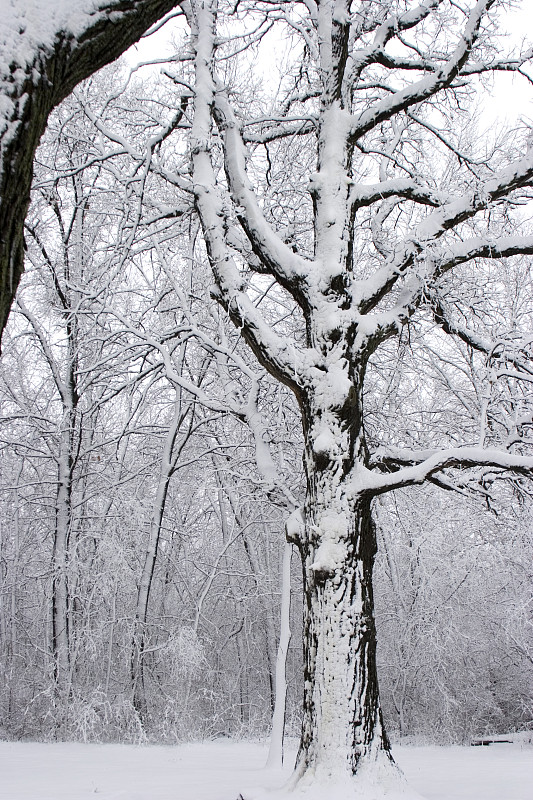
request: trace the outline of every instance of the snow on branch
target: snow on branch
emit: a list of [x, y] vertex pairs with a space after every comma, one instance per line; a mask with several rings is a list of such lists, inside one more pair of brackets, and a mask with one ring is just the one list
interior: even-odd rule
[[[277, 334], [265, 320], [245, 291], [239, 269], [231, 255], [224, 236], [224, 221], [225, 217], [220, 196], [216, 188], [213, 175], [208, 185], [195, 182], [196, 207], [201, 220], [209, 259], [216, 282], [216, 290], [212, 291], [215, 298], [227, 312], [248, 343], [262, 365], [278, 379], [297, 390], [301, 361], [301, 356], [295, 348], [288, 345], [286, 340]], [[197, 153], [193, 158], [198, 176], [201, 154], [208, 158], [208, 153]]]
[[531, 187], [533, 182], [533, 147], [530, 146], [524, 157], [515, 161], [498, 173], [495, 177], [480, 184], [475, 191], [468, 193], [444, 206], [431, 214], [417, 226], [415, 236], [421, 241], [437, 238], [445, 231], [470, 218], [496, 201], [509, 196], [513, 191], [526, 187]]
[[[136, 339], [141, 347], [147, 347], [155, 353], [159, 354], [167, 380], [175, 386], [184, 390], [197, 400], [206, 408], [218, 413], [227, 413], [228, 409], [227, 404], [209, 396], [202, 388], [191, 380], [184, 377], [176, 367], [172, 360], [172, 352], [165, 343], [165, 339], [170, 337], [157, 338], [133, 324], [121, 313], [116, 309], [105, 307], [101, 310], [115, 318], [120, 324], [123, 330]], [[181, 331], [172, 332], [181, 335], [190, 333], [186, 328]], [[131, 350], [136, 345], [131, 344]]]
[[[450, 87], [467, 62], [478, 39], [483, 18], [497, 0], [479, 0], [470, 13], [459, 42], [446, 62], [437, 70], [372, 105], [352, 121], [351, 140], [355, 142], [383, 122], [391, 119], [394, 115], [430, 98], [439, 92]], [[430, 7], [435, 7], [439, 2], [432, 2], [426, 6], [427, 13], [418, 20], [415, 25], [429, 13]], [[372, 63], [365, 52], [363, 66]]]
[[394, 197], [404, 198], [425, 205], [437, 207], [444, 203], [448, 198], [442, 196], [430, 188], [421, 185], [410, 179], [394, 179], [381, 182], [370, 186], [356, 185], [351, 189], [349, 200], [354, 210], [371, 205], [379, 200]]
[[441, 275], [456, 266], [476, 258], [503, 258], [518, 255], [529, 255], [533, 253], [533, 236], [509, 236], [488, 240], [482, 237], [474, 237], [447, 247], [439, 258], [435, 259], [435, 275]]
[[235, 116], [224, 93], [221, 89], [215, 93], [214, 113], [216, 121], [224, 136], [224, 151], [226, 172], [233, 199], [237, 207], [237, 213], [242, 226], [250, 241], [253, 250], [267, 270], [291, 293], [300, 305], [306, 306], [306, 296], [304, 278], [309, 268], [309, 263], [287, 246], [267, 222], [259, 206], [256, 194], [252, 188], [246, 172], [246, 152]]
[[496, 72], [500, 71], [507, 72], [518, 72], [531, 83], [533, 83], [533, 79], [526, 73], [523, 70], [524, 65], [533, 59], [533, 47], [529, 47], [526, 51], [514, 58], [505, 58], [487, 63], [479, 62], [472, 62], [464, 67], [461, 71], [460, 75], [471, 75], [480, 74], [488, 72]]
[[[317, 123], [315, 119], [309, 115], [305, 117], [297, 118], [281, 123], [280, 119], [266, 118], [259, 120], [252, 120], [246, 124], [246, 128], [241, 134], [243, 143], [258, 144], [265, 144], [282, 139], [306, 135], [315, 131]], [[247, 129], [260, 125], [260, 131], [256, 132]]]
[[[517, 72], [524, 76], [529, 82], [533, 82], [532, 78], [523, 71], [524, 65], [533, 58], [533, 48], [529, 48], [517, 57], [505, 58], [488, 62], [477, 61], [466, 64], [459, 72], [459, 77], [475, 75], [490, 72]], [[438, 61], [424, 58], [408, 58], [389, 54], [381, 51], [374, 60], [381, 65], [392, 70], [411, 70], [429, 73], [438, 71], [440, 67]]]
[[376, 29], [373, 46], [361, 51], [355, 56], [352, 71], [352, 79], [359, 78], [364, 68], [373, 63], [378, 63], [388, 67], [387, 61], [391, 58], [384, 51], [386, 44], [399, 33], [415, 27], [428, 17], [431, 11], [441, 4], [443, 0], [430, 0], [400, 15], [392, 14]]
[[498, 450], [466, 446], [441, 450], [427, 450], [417, 451], [393, 448], [378, 448], [371, 457], [371, 466], [392, 472], [380, 473], [367, 471], [365, 478], [363, 491], [367, 492], [374, 496], [399, 488], [420, 484], [448, 468], [483, 467], [491, 467], [515, 474], [531, 477], [533, 473], [533, 456], [521, 456]]
[[211, 158], [210, 140], [212, 127], [211, 112], [215, 102], [215, 87], [211, 72], [215, 38], [215, 21], [213, 8], [199, 4], [195, 6], [196, 90], [194, 118], [191, 131], [191, 153], [195, 202], [204, 234], [208, 256], [216, 283], [215, 299], [222, 305], [253, 351], [261, 364], [272, 374], [298, 393], [300, 385], [299, 375], [302, 367], [302, 355], [270, 326], [245, 291], [242, 277], [226, 241], [226, 231], [229, 225], [223, 199], [218, 188]]
[[140, 164], [147, 164], [150, 170], [186, 193], [191, 193], [192, 189], [190, 182], [180, 174], [168, 169], [153, 159], [153, 152], [156, 148], [179, 124], [183, 116], [187, 100], [182, 98], [181, 106], [169, 123], [161, 127], [160, 131], [147, 142], [145, 151], [140, 151], [122, 134], [106, 125], [81, 97], [76, 97], [82, 107], [85, 114], [97, 129], [106, 139], [118, 145], [121, 149], [102, 155], [103, 159], [126, 153], [131, 159]]
[[[433, 291], [428, 289], [425, 294], [427, 302], [433, 312], [434, 318], [444, 332], [457, 337], [470, 347], [486, 356], [489, 363], [494, 365], [492, 371], [494, 380], [505, 378], [528, 383], [533, 383], [533, 365], [531, 349], [533, 345], [533, 337], [510, 334], [496, 340], [488, 340], [470, 328], [458, 322], [448, 304]], [[527, 420], [517, 423], [518, 427], [525, 424], [532, 424]]]
[[[527, 154], [500, 171], [495, 177], [480, 184], [475, 189], [439, 207], [419, 223], [408, 240], [402, 242], [389, 257], [384, 265], [369, 279], [361, 283], [360, 307], [364, 312], [371, 311], [415, 262], [420, 255], [425, 252], [426, 275], [424, 280], [428, 281], [473, 258], [501, 258], [515, 255], [533, 253], [533, 236], [514, 236], [494, 238], [479, 237], [447, 244], [440, 250], [428, 249], [430, 245], [442, 237], [447, 231], [472, 218], [496, 201], [507, 198], [520, 188], [529, 187], [533, 184], [533, 148], [529, 147]], [[407, 296], [405, 300], [406, 309], [416, 300]]]

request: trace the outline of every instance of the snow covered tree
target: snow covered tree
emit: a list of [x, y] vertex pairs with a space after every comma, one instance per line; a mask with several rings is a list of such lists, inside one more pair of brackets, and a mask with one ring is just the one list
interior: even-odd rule
[[[386, 492], [428, 481], [449, 489], [464, 489], [470, 479], [481, 485], [510, 472], [531, 475], [531, 406], [517, 386], [514, 407], [520, 422], [509, 437], [499, 436], [483, 405], [474, 439], [426, 425], [406, 442], [396, 435], [393, 425], [368, 436], [364, 401], [378, 357], [391, 340], [401, 340], [419, 320], [429, 346], [437, 326], [479, 355], [494, 382], [531, 381], [531, 316], [521, 332], [513, 321], [492, 315], [499, 287], [486, 282], [487, 297], [474, 288], [489, 272], [488, 264], [533, 252], [529, 223], [513, 209], [528, 200], [533, 179], [533, 145], [526, 125], [508, 143], [464, 137], [464, 121], [481, 77], [499, 71], [523, 72], [532, 50], [497, 56], [495, 36], [506, 2], [480, 0], [463, 8], [444, 0], [421, 2], [328, 0], [282, 3], [243, 2], [231, 7], [213, 0], [195, 0], [190, 18], [195, 65], [191, 152], [194, 193], [216, 286], [214, 293], [267, 371], [293, 390], [300, 406], [305, 442], [306, 498], [302, 514], [294, 514], [287, 530], [303, 557], [305, 603], [303, 732], [292, 787], [297, 793], [318, 782], [320, 796], [352, 796], [371, 774], [395, 782], [395, 768], [383, 724], [378, 691], [372, 575], [376, 546], [372, 501]], [[253, 69], [253, 59], [231, 67], [248, 47], [268, 46], [270, 29], [276, 25], [292, 40], [275, 97]], [[246, 62], [249, 80], [242, 79]]]
[[[175, 211], [173, 187], [151, 168], [143, 147], [165, 137], [160, 102], [143, 107], [123, 86], [127, 71], [107, 70], [84, 85], [51, 115], [47, 133], [36, 155], [33, 200], [26, 224], [26, 271], [17, 294], [17, 306], [5, 331], [0, 388], [0, 446], [3, 454], [0, 549], [10, 569], [3, 573], [13, 601], [4, 615], [0, 659], [8, 689], [0, 723], [7, 729], [85, 738], [200, 735], [214, 731], [265, 730], [270, 711], [275, 641], [276, 582], [267, 571], [283, 544], [272, 532], [283, 529], [282, 513], [265, 498], [280, 485], [276, 505], [297, 506], [288, 486], [299, 482], [299, 470], [287, 467], [292, 479], [278, 479], [263, 419], [265, 394], [276, 415], [281, 392], [254, 360], [217, 304], [204, 298], [208, 271], [191, 202]], [[32, 561], [43, 563], [42, 615], [30, 624], [45, 631], [44, 664], [26, 640], [28, 603], [12, 576], [26, 569], [17, 541], [28, 536]], [[107, 124], [121, 131], [127, 150], [101, 135]], [[211, 496], [222, 493], [232, 497], [219, 503], [227, 528], [211, 510]], [[209, 656], [197, 670], [203, 643]], [[218, 553], [219, 526], [227, 540]], [[24, 652], [25, 671], [16, 667]], [[241, 656], [236, 668], [233, 644]], [[33, 501], [39, 512], [26, 512]], [[253, 467], [260, 452], [260, 471]]]

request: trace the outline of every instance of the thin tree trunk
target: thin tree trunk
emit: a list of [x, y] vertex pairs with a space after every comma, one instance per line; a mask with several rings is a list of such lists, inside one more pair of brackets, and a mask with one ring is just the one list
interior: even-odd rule
[[148, 709], [145, 680], [145, 647], [147, 631], [149, 601], [158, 554], [162, 526], [165, 510], [169, 484], [174, 469], [176, 458], [174, 451], [176, 440], [183, 417], [181, 407], [181, 396], [178, 392], [175, 402], [174, 415], [166, 437], [162, 456], [158, 483], [141, 577], [138, 589], [131, 657], [131, 674], [134, 706], [142, 722], [146, 720]]
[[275, 674], [275, 703], [272, 721], [272, 728], [269, 752], [266, 764], [267, 768], [282, 767], [284, 754], [284, 741], [286, 714], [286, 698], [287, 692], [286, 669], [287, 655], [291, 637], [290, 622], [291, 592], [291, 579], [292, 543], [287, 541], [284, 547], [282, 570], [282, 588], [280, 618], [280, 634]]
[[53, 578], [52, 589], [52, 650], [54, 662], [54, 676], [57, 699], [61, 716], [66, 713], [70, 687], [70, 640], [69, 617], [68, 561], [69, 543], [72, 521], [72, 417], [71, 408], [64, 411], [60, 436], [60, 447], [58, 469], [58, 481], [56, 501], [56, 518], [52, 559]]
[[[242, 516], [231, 480], [226, 481], [223, 477], [225, 472], [217, 472], [217, 481], [227, 497], [231, 510], [232, 515], [238, 528], [242, 532], [242, 536], [245, 553], [256, 585], [259, 586], [261, 575], [269, 571], [268, 565], [262, 567], [259, 556], [252, 540], [246, 534], [247, 525]], [[275, 669], [276, 659], [274, 655], [276, 636], [274, 623], [270, 608], [261, 591], [256, 598], [264, 620], [265, 648], [270, 694], [270, 713], [274, 712], [276, 695], [275, 682]], [[227, 521], [223, 523], [227, 530]], [[219, 494], [220, 502], [223, 496]]]
[[108, 645], [107, 648], [107, 661], [105, 687], [104, 693], [107, 700], [109, 700], [109, 693], [111, 677], [113, 658], [114, 637], [116, 621], [116, 609], [118, 589], [118, 580], [116, 575], [113, 584], [113, 589], [110, 624]]

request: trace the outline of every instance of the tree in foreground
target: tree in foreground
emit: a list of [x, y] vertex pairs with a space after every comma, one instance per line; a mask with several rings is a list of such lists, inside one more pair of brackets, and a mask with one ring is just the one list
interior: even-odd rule
[[[263, 365], [274, 376], [292, 389], [300, 406], [304, 435], [307, 490], [304, 509], [289, 520], [288, 534], [298, 546], [303, 563], [305, 607], [303, 732], [291, 790], [331, 797], [382, 796], [398, 781], [383, 723], [378, 690], [372, 573], [377, 546], [372, 502], [389, 491], [426, 482], [451, 490], [484, 492], [497, 476], [531, 474], [531, 405], [523, 388], [531, 379], [531, 315], [502, 316], [497, 310], [504, 280], [492, 277], [495, 262], [504, 273], [506, 260], [533, 253], [533, 239], [525, 214], [515, 210], [528, 201], [533, 178], [532, 134], [525, 124], [505, 145], [490, 135], [480, 142], [466, 132], [477, 86], [484, 77], [498, 71], [523, 72], [532, 51], [498, 56], [497, 28], [507, 4], [496, 0], [478, 0], [465, 7], [443, 0], [416, 3], [337, 0], [227, 5], [210, 0], [194, 0], [190, 17], [195, 64], [191, 151], [195, 200], [216, 285], [216, 296]], [[403, 437], [393, 424], [381, 429], [366, 413], [381, 358], [391, 344], [416, 334], [431, 352], [439, 340], [438, 330], [464, 344], [483, 373], [476, 427], [464, 425], [462, 439], [424, 394], [412, 429]], [[268, 46], [271, 27], [290, 39], [291, 50], [275, 97], [261, 81], [245, 46]], [[252, 90], [242, 77], [245, 68], [256, 83]], [[497, 397], [503, 402], [501, 415], [495, 411]]]
[[150, 26], [179, 4], [172, 0], [73, 0], [57, 3], [44, 0], [22, 0], [22, 2], [4, 4], [0, 50], [0, 230], [0, 334], [4, 327], [23, 269], [23, 225], [29, 202], [33, 159], [50, 111], [67, 96], [79, 82], [116, 58], [141, 37]]

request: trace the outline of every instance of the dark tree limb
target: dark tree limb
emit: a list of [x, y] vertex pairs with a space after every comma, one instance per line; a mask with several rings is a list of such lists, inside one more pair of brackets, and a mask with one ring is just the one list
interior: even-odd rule
[[[52, 44], [36, 46], [32, 62], [17, 63], [17, 52], [13, 53], [9, 67], [11, 75], [0, 76], [2, 94], [12, 108], [11, 114], [0, 126], [0, 335], [3, 330], [23, 271], [24, 255], [23, 225], [29, 204], [34, 155], [52, 109], [68, 95], [77, 84], [119, 56], [131, 45], [156, 21], [178, 4], [175, 0], [106, 0], [94, 14], [87, 14], [87, 27], [77, 37], [65, 30], [58, 30]], [[28, 44], [23, 41], [24, 31], [20, 30], [21, 48], [26, 49]], [[84, 3], [79, 3], [82, 12]]]

